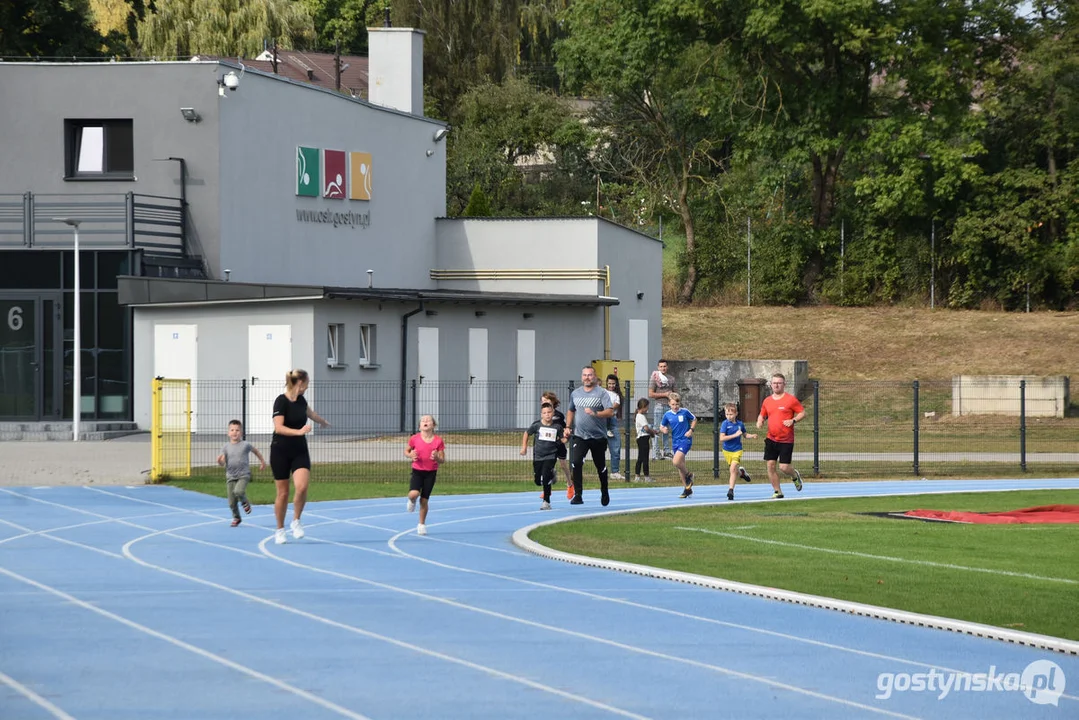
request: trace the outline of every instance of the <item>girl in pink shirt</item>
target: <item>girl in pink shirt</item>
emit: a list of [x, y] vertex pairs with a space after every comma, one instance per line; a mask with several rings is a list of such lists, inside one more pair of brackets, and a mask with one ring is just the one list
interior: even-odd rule
[[439, 465], [445, 462], [445, 445], [442, 439], [434, 433], [438, 422], [430, 415], [425, 415], [420, 418], [419, 432], [410, 437], [404, 453], [412, 462], [410, 485], [407, 506], [408, 512], [414, 512], [418, 498], [420, 507], [419, 522], [417, 528], [417, 535], [427, 535], [426, 522], [429, 505], [429, 499], [434, 486]]

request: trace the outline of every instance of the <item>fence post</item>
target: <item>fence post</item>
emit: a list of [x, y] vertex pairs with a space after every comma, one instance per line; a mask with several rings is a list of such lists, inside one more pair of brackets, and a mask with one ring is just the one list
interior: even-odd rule
[[247, 380], [246, 377], [241, 380], [241, 411], [242, 433], [242, 438], [246, 441], [246, 433], [248, 417], [247, 390]]
[[624, 460], [625, 475], [628, 480], [630, 476], [631, 440], [635, 446], [635, 434], [636, 406], [633, 400], [633, 381], [625, 380], [622, 410], [622, 417], [624, 432], [622, 447], [622, 453]]
[[920, 415], [919, 408], [919, 380], [914, 380], [912, 385], [913, 393], [913, 472], [916, 476], [920, 474], [919, 449], [919, 419]]
[[[418, 384], [416, 379], [411, 380], [411, 409], [412, 423], [409, 427], [418, 425]], [[407, 428], [402, 428], [402, 432], [407, 432]]]
[[819, 380], [813, 380], [813, 387], [813, 461], [814, 475], [820, 477], [820, 458], [819, 441], [820, 437], [819, 418], [820, 397], [819, 390]]
[[713, 446], [713, 479], [716, 480], [720, 477], [720, 467], [719, 463], [720, 449], [720, 444], [719, 440], [721, 420], [720, 421], [719, 390], [719, 381], [714, 379], [712, 383]]
[[1025, 391], [1026, 387], [1025, 379], [1020, 379], [1020, 461], [1021, 469], [1024, 473], [1027, 469], [1026, 464], [1026, 424], [1025, 401]]

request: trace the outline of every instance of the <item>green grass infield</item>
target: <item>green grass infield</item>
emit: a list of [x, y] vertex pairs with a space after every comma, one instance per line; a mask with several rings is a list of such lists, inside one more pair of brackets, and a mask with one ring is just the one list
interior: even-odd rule
[[1079, 524], [978, 525], [905, 520], [873, 515], [917, 509], [999, 511], [1053, 504], [1079, 505], [1079, 490], [1064, 491], [1025, 491], [846, 499], [792, 500], [676, 509], [598, 518], [543, 527], [530, 534], [536, 542], [562, 551], [658, 567], [758, 585], [1078, 640], [1075, 610], [1079, 605]]

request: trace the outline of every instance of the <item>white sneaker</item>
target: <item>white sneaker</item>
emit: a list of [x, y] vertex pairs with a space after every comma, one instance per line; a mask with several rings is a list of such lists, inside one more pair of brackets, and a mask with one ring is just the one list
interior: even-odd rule
[[551, 510], [551, 506], [549, 501], [543, 501], [540, 508], [542, 510]]
[[426, 525], [422, 523], [417, 525], [417, 535], [425, 536], [427, 533]]
[[279, 528], [275, 530], [274, 539], [275, 544], [285, 544], [287, 539], [286, 537], [286, 533], [284, 528]]
[[632, 480], [633, 483], [641, 483], [643, 479], [639, 476], [635, 476]]
[[290, 527], [294, 538], [298, 539], [302, 539], [305, 534], [304, 529], [301, 523], [298, 519], [295, 519], [291, 522]]
[[407, 501], [407, 512], [414, 512], [416, 505], [416, 501], [410, 497]]
[[655, 483], [654, 479], [647, 475], [644, 479], [645, 484], [646, 483]]
[[625, 480], [624, 476], [620, 473], [616, 472], [610, 474], [610, 479], [615, 480]]

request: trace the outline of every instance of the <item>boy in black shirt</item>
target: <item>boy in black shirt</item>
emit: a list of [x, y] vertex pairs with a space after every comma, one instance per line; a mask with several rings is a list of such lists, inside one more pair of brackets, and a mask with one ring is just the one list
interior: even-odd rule
[[543, 487], [543, 500], [540, 510], [550, 510], [551, 485], [555, 476], [554, 469], [557, 461], [565, 427], [564, 421], [555, 420], [555, 410], [552, 404], [544, 402], [541, 407], [540, 419], [535, 422], [523, 433], [520, 454], [523, 456], [527, 455], [527, 443], [529, 435], [536, 435], [533, 451], [534, 482]]

